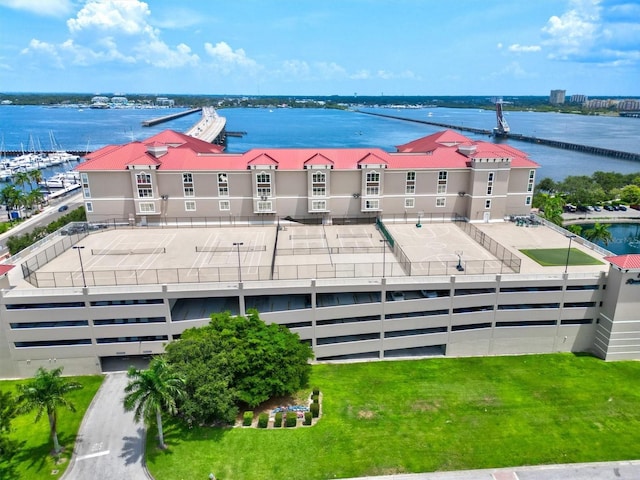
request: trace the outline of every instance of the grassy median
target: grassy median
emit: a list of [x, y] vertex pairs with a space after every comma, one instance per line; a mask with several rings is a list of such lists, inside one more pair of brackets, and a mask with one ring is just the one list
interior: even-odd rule
[[147, 457], [149, 469], [157, 480], [206, 478], [210, 471], [220, 480], [240, 479], [253, 480], [281, 478], [307, 480], [418, 472], [543, 464], [640, 459], [640, 445], [637, 440], [640, 429], [640, 362], [605, 362], [587, 355], [555, 354], [505, 357], [437, 359], [314, 366], [311, 383], [323, 392], [323, 416], [316, 426], [261, 430], [250, 428], [188, 428], [169, 421], [165, 433], [169, 449], [161, 452], [155, 447], [154, 431], [149, 431]]
[[[66, 398], [76, 406], [76, 413], [62, 408], [58, 411], [58, 435], [60, 443], [65, 449], [57, 459], [50, 454], [53, 448], [46, 411], [38, 423], [34, 423], [36, 411], [18, 416], [11, 422], [12, 430], [11, 437], [21, 444], [20, 450], [11, 463], [14, 469], [15, 478], [22, 480], [53, 479], [60, 478], [67, 468], [70, 460], [78, 430], [85, 413], [103, 380], [103, 376], [84, 376], [80, 377], [68, 377], [69, 380], [76, 381], [82, 384], [84, 388], [69, 393]], [[20, 380], [16, 381], [0, 381], [0, 391], [7, 391], [16, 396], [16, 384], [25, 382], [29, 380]], [[0, 470], [0, 477], [4, 474]]]

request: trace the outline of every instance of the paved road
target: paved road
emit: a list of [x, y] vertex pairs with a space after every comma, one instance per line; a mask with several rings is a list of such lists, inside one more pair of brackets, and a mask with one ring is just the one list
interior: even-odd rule
[[147, 480], [151, 478], [144, 467], [145, 430], [143, 425], [134, 423], [133, 413], [125, 413], [122, 404], [124, 389], [127, 383], [126, 372], [108, 373], [103, 383], [86, 414], [82, 422], [74, 450], [72, 462], [62, 480], [111, 480], [115, 479], [140, 480]]
[[349, 480], [636, 480], [640, 479], [640, 461], [625, 461], [623, 462], [609, 462], [577, 464], [519, 467], [500, 469], [442, 472], [418, 474], [410, 474], [355, 478]]

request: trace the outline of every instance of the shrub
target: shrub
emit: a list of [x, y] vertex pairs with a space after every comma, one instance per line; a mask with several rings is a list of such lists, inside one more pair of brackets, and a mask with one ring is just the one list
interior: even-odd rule
[[313, 395], [319, 395], [320, 392], [318, 387], [313, 387], [312, 392]]
[[283, 416], [282, 412], [277, 412], [275, 415], [274, 424], [274, 428], [278, 428], [282, 426], [282, 418]]
[[304, 411], [304, 425], [311, 425], [312, 423], [312, 419], [313, 417], [311, 412], [310, 411], [306, 411], [305, 413]]
[[317, 394], [313, 394], [311, 398], [313, 403], [319, 403], [319, 395]]
[[258, 420], [258, 428], [267, 428], [268, 424], [269, 417], [268, 413], [263, 412], [259, 415]]
[[310, 411], [314, 419], [319, 417], [319, 411], [320, 407], [318, 403], [312, 403], [310, 407]]
[[286, 417], [286, 427], [295, 427], [297, 424], [297, 413], [295, 412], [287, 412]]
[[251, 411], [245, 411], [243, 415], [243, 425], [245, 426], [249, 426], [252, 424], [253, 416], [253, 412]]

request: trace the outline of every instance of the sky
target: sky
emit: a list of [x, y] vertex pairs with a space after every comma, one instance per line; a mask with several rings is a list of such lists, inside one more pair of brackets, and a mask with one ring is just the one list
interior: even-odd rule
[[546, 95], [553, 89], [590, 96], [640, 96], [640, 0], [147, 0], [0, 0], [0, 92], [124, 93], [234, 95], [426, 95], [489, 95], [493, 96]]

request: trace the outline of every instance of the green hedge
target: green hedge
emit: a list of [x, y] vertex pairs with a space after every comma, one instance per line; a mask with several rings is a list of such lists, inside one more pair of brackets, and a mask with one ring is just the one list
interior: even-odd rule
[[282, 418], [283, 416], [282, 412], [277, 412], [275, 415], [274, 424], [274, 428], [280, 428], [282, 425]]
[[319, 403], [319, 395], [317, 394], [313, 394], [311, 398], [313, 403]]
[[318, 387], [313, 387], [312, 392], [313, 395], [319, 395], [320, 391]]
[[317, 403], [312, 403], [310, 407], [310, 411], [314, 419], [319, 417], [319, 404]]
[[269, 417], [268, 413], [263, 412], [259, 415], [258, 420], [258, 428], [267, 428], [268, 424]]
[[295, 412], [287, 412], [286, 415], [286, 427], [295, 427], [297, 424], [297, 413]]
[[245, 411], [243, 414], [243, 425], [245, 426], [249, 426], [252, 424], [253, 418], [253, 411]]
[[304, 411], [304, 425], [311, 425], [312, 423], [312, 419], [313, 417], [311, 412], [310, 411], [306, 411], [305, 413]]

